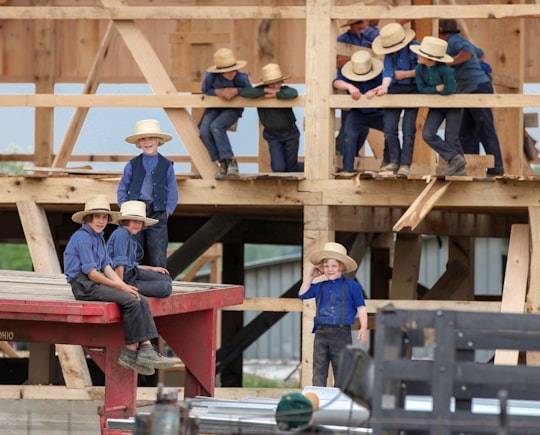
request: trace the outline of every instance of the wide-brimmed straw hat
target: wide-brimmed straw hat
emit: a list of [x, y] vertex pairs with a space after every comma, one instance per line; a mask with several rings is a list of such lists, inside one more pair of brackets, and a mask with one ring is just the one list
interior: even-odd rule
[[348, 20], [344, 23], [339, 26], [340, 27], [348, 27], [353, 25], [362, 21], [365, 21], [362, 19], [352, 19]]
[[365, 50], [359, 50], [352, 54], [351, 60], [344, 64], [341, 71], [343, 76], [353, 81], [360, 82], [367, 81], [379, 75], [383, 69], [383, 64], [380, 60], [373, 58], [369, 52]]
[[255, 87], [262, 86], [281, 81], [286, 80], [290, 76], [283, 76], [280, 69], [279, 65], [271, 63], [264, 66], [261, 70], [261, 82], [254, 85]]
[[446, 63], [451, 63], [454, 58], [445, 53], [449, 44], [445, 40], [435, 37], [429, 36], [425, 36], [420, 45], [411, 45], [409, 48], [415, 53], [426, 58], [436, 61]]
[[125, 138], [126, 142], [134, 144], [139, 148], [138, 140], [143, 138], [152, 137], [157, 137], [159, 140], [159, 144], [160, 146], [172, 139], [171, 135], [164, 133], [160, 131], [160, 125], [158, 120], [152, 119], [145, 119], [137, 122], [135, 128], [135, 133]]
[[156, 219], [146, 217], [146, 206], [145, 202], [134, 200], [124, 202], [121, 206], [120, 211], [114, 223], [118, 223], [124, 220], [131, 220], [143, 222], [144, 226], [150, 226], [160, 222]]
[[345, 272], [350, 272], [356, 270], [358, 266], [357, 265], [356, 261], [349, 256], [347, 254], [346, 248], [342, 245], [338, 243], [334, 242], [327, 242], [322, 250], [314, 252], [310, 257], [311, 264], [318, 265], [325, 259], [334, 259], [344, 264], [345, 268]]
[[412, 41], [415, 36], [414, 30], [407, 28], [405, 29], [400, 23], [390, 23], [381, 28], [379, 35], [372, 43], [372, 49], [374, 53], [380, 55], [397, 52], [403, 48]]
[[119, 213], [111, 210], [109, 202], [106, 195], [96, 195], [87, 199], [84, 210], [77, 212], [72, 215], [72, 220], [77, 223], [82, 224], [84, 220], [84, 217], [93, 214], [108, 214], [111, 218], [111, 222], [115, 221]]
[[221, 48], [215, 52], [214, 57], [214, 65], [208, 68], [206, 72], [215, 73], [223, 73], [232, 71], [240, 69], [247, 65], [247, 61], [243, 60], [237, 60], [231, 49]]

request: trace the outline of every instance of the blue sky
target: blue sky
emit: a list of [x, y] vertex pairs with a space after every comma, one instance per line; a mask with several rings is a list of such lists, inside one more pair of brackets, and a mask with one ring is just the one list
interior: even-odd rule
[[[173, 140], [162, 146], [159, 151], [165, 155], [186, 155], [186, 150], [176, 134], [163, 109], [151, 108], [96, 108], [90, 110], [73, 154], [104, 154], [135, 155], [139, 152], [134, 146], [125, 142], [124, 138], [134, 132], [135, 124], [139, 119], [154, 118], [159, 120], [162, 131], [173, 134]], [[0, 153], [14, 152], [33, 153], [34, 141], [34, 131], [33, 126], [34, 108], [0, 107], [0, 119], [2, 119], [2, 139], [0, 143]], [[235, 155], [253, 155], [257, 154], [258, 126], [256, 108], [246, 108], [243, 117], [239, 120], [237, 131], [229, 133]], [[149, 86], [136, 84], [116, 85], [100, 85], [97, 93], [110, 94], [151, 94]], [[57, 151], [74, 109], [58, 107], [55, 111], [55, 151]], [[4, 94], [27, 94], [34, 93], [34, 84], [0, 84], [0, 91]], [[56, 93], [80, 93], [83, 85], [56, 85]], [[97, 169], [105, 169], [122, 170], [124, 163], [95, 163], [91, 165]], [[525, 84], [524, 94], [540, 94], [540, 84]], [[295, 108], [299, 130], [303, 132], [303, 109]], [[529, 134], [540, 143], [540, 128], [528, 128]], [[190, 172], [189, 164], [177, 164], [175, 168], [177, 172]], [[246, 172], [256, 172], [256, 165], [243, 164], [240, 169]], [[533, 112], [540, 113], [540, 108], [525, 108], [526, 113]], [[304, 153], [303, 136], [300, 138], [300, 155]], [[304, 93], [304, 85], [291, 85], [298, 89], [299, 93]], [[68, 166], [79, 166], [89, 163], [73, 162]]]

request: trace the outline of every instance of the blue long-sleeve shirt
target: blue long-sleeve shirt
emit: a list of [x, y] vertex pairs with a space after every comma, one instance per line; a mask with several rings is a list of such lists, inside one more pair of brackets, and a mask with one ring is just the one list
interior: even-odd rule
[[237, 71], [235, 76], [233, 80], [229, 80], [219, 73], [212, 73], [206, 72], [205, 78], [202, 83], [202, 93], [209, 96], [216, 96], [216, 89], [219, 89], [236, 87], [239, 92], [241, 88], [248, 87], [252, 87], [252, 85], [247, 74], [243, 72]]
[[64, 272], [68, 282], [71, 282], [75, 277], [81, 273], [87, 274], [93, 269], [102, 272], [108, 264], [112, 264], [111, 259], [107, 253], [103, 232], [97, 233], [91, 229], [88, 225], [83, 224], [80, 229], [73, 234], [68, 243], [64, 252]]
[[[353, 85], [359, 89], [362, 94], [364, 94], [368, 91], [382, 84], [382, 74], [377, 75], [377, 76], [370, 80], [361, 82], [354, 81], [349, 79], [342, 74], [341, 68], [338, 69], [337, 77], [332, 81], [332, 86], [336, 80], [340, 80], [344, 81]], [[373, 108], [354, 108], [350, 110], [357, 110], [363, 113], [372, 113], [381, 111], [382, 113], [383, 109]], [[347, 91], [348, 95], [350, 93]]]
[[[343, 325], [353, 325], [357, 314], [358, 307], [365, 306], [365, 301], [363, 296], [361, 283], [342, 277], [340, 279], [324, 281], [312, 284], [308, 290], [303, 294], [299, 296], [301, 300], [315, 298], [317, 302], [318, 320], [320, 324], [329, 325], [340, 325], [342, 316], [342, 307], [343, 305], [345, 309]], [[345, 279], [345, 303], [342, 304], [343, 282]], [[319, 298], [322, 287], [322, 294]]]
[[415, 78], [406, 78], [397, 82], [394, 76], [395, 71], [404, 71], [415, 70], [418, 62], [418, 55], [410, 50], [408, 46], [415, 45], [419, 45], [419, 41], [413, 40], [406, 46], [396, 52], [385, 54], [383, 63], [384, 67], [383, 72], [383, 78], [391, 78], [392, 80], [390, 86], [397, 84], [415, 84]]
[[360, 35], [349, 30], [341, 34], [337, 38], [337, 42], [355, 45], [365, 47], [370, 49], [375, 38], [379, 36], [379, 29], [370, 25], [367, 29], [363, 29], [360, 33]]
[[454, 57], [462, 51], [472, 54], [472, 57], [460, 64], [453, 65], [455, 72], [455, 77], [458, 88], [458, 92], [463, 93], [469, 93], [473, 92], [477, 89], [479, 84], [487, 83], [492, 80], [485, 72], [480, 63], [479, 59], [483, 57], [484, 53], [482, 49], [473, 44], [462, 36], [458, 34], [451, 34], [447, 40], [448, 45], [447, 52], [449, 55]]
[[137, 268], [138, 264], [136, 258], [143, 256], [137, 253], [137, 244], [130, 232], [120, 225], [110, 236], [107, 242], [107, 253], [112, 261], [112, 265], [115, 270], [117, 266], [124, 266], [124, 272]]

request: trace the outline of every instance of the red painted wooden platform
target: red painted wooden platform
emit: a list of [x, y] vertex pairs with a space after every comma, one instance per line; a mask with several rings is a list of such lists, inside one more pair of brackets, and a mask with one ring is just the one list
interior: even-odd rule
[[[124, 345], [123, 327], [119, 307], [114, 303], [86, 302], [75, 300], [68, 285], [62, 275], [25, 272], [2, 271], [0, 275], [0, 333], [11, 341], [82, 345], [88, 353], [105, 374], [105, 404], [99, 409], [102, 433], [109, 435], [120, 433], [106, 430], [107, 418], [127, 418], [136, 414], [136, 399], [137, 373], [119, 366], [116, 361]], [[185, 378], [184, 397], [213, 396], [215, 385], [216, 336], [218, 308], [243, 303], [244, 290], [242, 286], [180, 282], [174, 282], [172, 295], [165, 299], [148, 298], [159, 333], [185, 365]]]

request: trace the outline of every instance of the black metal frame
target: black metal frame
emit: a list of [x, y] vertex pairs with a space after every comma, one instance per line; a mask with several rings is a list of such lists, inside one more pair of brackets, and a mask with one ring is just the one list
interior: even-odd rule
[[[376, 321], [374, 363], [375, 371], [373, 393], [371, 426], [375, 435], [412, 434], [448, 435], [459, 434], [500, 434], [540, 434], [540, 417], [525, 415], [507, 415], [507, 400], [537, 400], [540, 415], [540, 368], [522, 365], [506, 366], [474, 362], [475, 350], [507, 349], [521, 351], [540, 351], [540, 315], [435, 310], [399, 310], [387, 305], [378, 311]], [[412, 395], [423, 395], [432, 397], [432, 411], [421, 411], [405, 409], [405, 398]], [[472, 405], [475, 398], [499, 399], [499, 414], [472, 412]], [[430, 348], [433, 352], [432, 359], [411, 359], [412, 348]]]

